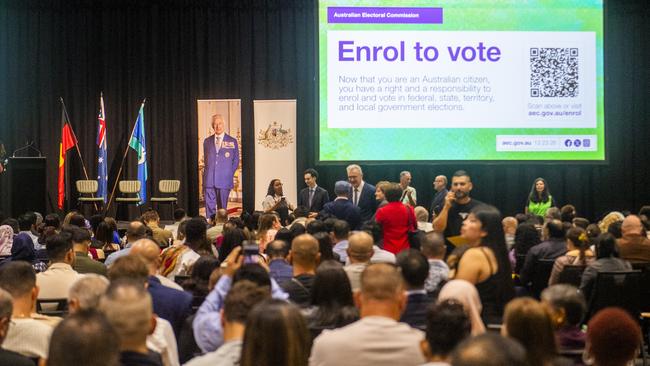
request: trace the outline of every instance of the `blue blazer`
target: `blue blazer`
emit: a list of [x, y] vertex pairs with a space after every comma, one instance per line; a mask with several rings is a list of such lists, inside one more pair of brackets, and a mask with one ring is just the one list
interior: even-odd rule
[[151, 295], [154, 313], [160, 317], [170, 322], [174, 330], [175, 334], [178, 338], [185, 319], [192, 313], [192, 302], [193, 298], [191, 294], [187, 292], [181, 291], [167, 287], [161, 284], [160, 280], [154, 276], [150, 276], [148, 280], [149, 285], [148, 290]]
[[298, 206], [303, 206], [307, 208], [311, 212], [320, 212], [323, 208], [325, 204], [329, 202], [329, 193], [323, 188], [318, 185], [315, 191], [312, 200], [312, 204], [313, 205], [309, 206], [309, 186], [301, 190], [298, 196]]
[[[365, 181], [363, 187], [361, 191], [361, 195], [358, 199], [358, 206], [360, 210], [361, 214], [361, 221], [362, 223], [372, 219], [374, 215], [377, 208], [377, 202], [375, 196], [376, 188], [372, 185]], [[353, 192], [354, 188], [351, 188], [349, 198], [352, 203], [353, 197]]]
[[339, 200], [335, 200], [326, 204], [320, 214], [325, 216], [324, 214], [337, 217], [338, 219], [347, 221], [349, 225], [351, 230], [355, 230], [359, 229], [361, 222], [360, 210], [359, 207], [354, 206], [350, 200], [341, 199]]
[[205, 138], [203, 145], [204, 151], [204, 175], [203, 186], [212, 188], [233, 189], [233, 176], [239, 164], [239, 150], [237, 140], [225, 133], [221, 144], [221, 148], [217, 154], [215, 144], [215, 135]]

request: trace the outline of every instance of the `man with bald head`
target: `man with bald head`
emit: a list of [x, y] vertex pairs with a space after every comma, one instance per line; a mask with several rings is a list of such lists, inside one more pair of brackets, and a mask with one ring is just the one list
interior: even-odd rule
[[179, 335], [184, 321], [191, 313], [192, 296], [188, 293], [164, 286], [156, 275], [160, 262], [159, 256], [160, 250], [156, 242], [149, 239], [141, 239], [133, 244], [129, 256], [139, 257], [146, 266], [148, 271], [147, 290], [151, 295], [153, 303], [154, 311], [160, 317], [170, 322], [174, 330], [177, 339]]
[[126, 244], [124, 248], [120, 250], [109, 255], [106, 259], [104, 263], [109, 268], [118, 258], [129, 254], [132, 244], [138, 240], [146, 237], [146, 226], [140, 221], [133, 221], [130, 222], [126, 232]]
[[350, 263], [343, 267], [350, 281], [353, 291], [359, 290], [361, 284], [360, 280], [361, 274], [370, 263], [370, 261], [374, 253], [373, 245], [374, 245], [373, 239], [367, 232], [357, 232], [348, 237], [348, 247], [346, 251]]
[[282, 289], [288, 293], [291, 301], [302, 307], [310, 306], [311, 292], [315, 275], [315, 271], [320, 261], [319, 243], [311, 234], [302, 234], [293, 239], [290, 251], [287, 258], [292, 267], [293, 273], [293, 277], [289, 280], [281, 284]]
[[650, 239], [647, 238], [645, 230], [639, 217], [635, 215], [629, 215], [624, 220], [621, 227], [622, 234], [622, 238], [617, 240], [617, 244], [620, 258], [623, 259], [634, 262], [650, 262]]
[[425, 361], [419, 347], [420, 342], [424, 339], [424, 333], [398, 321], [406, 305], [406, 298], [401, 275], [395, 266], [388, 264], [373, 264], [365, 269], [361, 277], [361, 290], [354, 294], [355, 303], [359, 309], [361, 319], [345, 327], [330, 331], [326, 330], [315, 339], [309, 362], [311, 366], [348, 365], [422, 365]]

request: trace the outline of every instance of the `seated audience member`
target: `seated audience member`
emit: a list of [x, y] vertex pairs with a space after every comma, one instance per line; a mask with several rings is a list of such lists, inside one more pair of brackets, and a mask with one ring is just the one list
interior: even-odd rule
[[610, 224], [607, 230], [607, 232], [611, 234], [617, 239], [621, 239], [622, 237], [622, 226], [623, 220], [619, 220], [621, 221], [617, 221]]
[[107, 276], [107, 270], [105, 265], [98, 261], [93, 260], [89, 255], [89, 249], [91, 241], [90, 233], [86, 230], [71, 225], [63, 229], [64, 232], [70, 232], [75, 258], [73, 268], [77, 273], [82, 274], [92, 273]]
[[422, 351], [425, 357], [429, 362], [422, 366], [449, 366], [451, 353], [457, 345], [470, 336], [471, 332], [471, 323], [462, 305], [452, 300], [445, 300], [432, 307], [427, 311], [426, 328], [426, 339], [421, 342]]
[[332, 227], [330, 234], [333, 244], [333, 252], [339, 255], [340, 262], [345, 263], [347, 259], [347, 255], [348, 239], [350, 232], [350, 226], [346, 221], [342, 220], [335, 220]]
[[39, 291], [36, 281], [36, 275], [31, 265], [23, 261], [9, 262], [0, 267], [0, 287], [9, 293], [13, 299], [12, 321], [3, 343], [2, 348], [30, 358], [47, 358], [50, 337], [53, 329], [60, 319], [49, 318], [35, 313], [36, 301]]
[[513, 252], [513, 259], [510, 260], [515, 263], [514, 270], [515, 273], [519, 274], [524, 264], [524, 260], [519, 260], [518, 258], [523, 256], [524, 258], [530, 249], [541, 242], [540, 234], [534, 224], [527, 222], [525, 222], [518, 225], [515, 234]]
[[[161, 265], [160, 248], [156, 242], [151, 239], [143, 238], [133, 243], [129, 255], [133, 255], [137, 254], [146, 264], [154, 280], [156, 280], [162, 285], [168, 288], [180, 291], [184, 290], [180, 285], [166, 277], [159, 274], [158, 269]], [[156, 300], [154, 297], [154, 308], [156, 308]]]
[[369, 263], [384, 263], [395, 264], [396, 261], [395, 254], [388, 251], [380, 248], [380, 245], [383, 245], [383, 240], [381, 232], [382, 231], [381, 226], [377, 223], [373, 221], [369, 221], [364, 223], [361, 230], [371, 235], [374, 244], [373, 245], [374, 253]]
[[426, 208], [420, 206], [414, 207], [414, 211], [417, 221], [417, 228], [425, 233], [432, 232], [433, 230], [432, 224], [428, 221], [429, 213]]
[[356, 232], [349, 237], [349, 244], [346, 251], [349, 263], [344, 268], [351, 285], [352, 291], [356, 291], [360, 289], [361, 283], [361, 274], [369, 264], [374, 252], [372, 238], [367, 232]]
[[269, 298], [270, 294], [267, 288], [261, 287], [254, 283], [246, 280], [242, 280], [235, 284], [228, 293], [224, 301], [223, 310], [221, 317], [221, 321], [223, 328], [223, 344], [216, 351], [208, 353], [200, 357], [196, 358], [185, 364], [187, 366], [234, 366], [239, 365], [244, 334], [248, 317], [254, 306]]
[[276, 214], [272, 212], [268, 212], [261, 215], [259, 219], [259, 224], [257, 230], [257, 238], [259, 242], [260, 250], [261, 253], [264, 253], [267, 244], [274, 240], [277, 232], [282, 226], [279, 218]]
[[73, 365], [96, 366], [112, 366], [117, 365], [120, 358], [120, 346], [117, 333], [104, 315], [95, 310], [84, 310], [69, 316], [61, 322], [53, 331], [47, 361], [47, 366], [66, 366]]
[[147, 279], [147, 289], [152, 299], [154, 313], [160, 317], [170, 322], [174, 330], [176, 337], [178, 337], [184, 321], [191, 313], [192, 296], [186, 292], [168, 287], [162, 284], [160, 280], [156, 275], [159, 264], [159, 255], [160, 249], [156, 243], [149, 239], [142, 239], [133, 244], [129, 257], [138, 257], [145, 266], [145, 273], [142, 273], [141, 266], [134, 262], [132, 265], [116, 267], [114, 272], [112, 267], [111, 269], [112, 277], [118, 276], [119, 277], [128, 276], [140, 279], [143, 274]]
[[291, 222], [287, 227], [291, 228], [295, 225], [300, 225], [305, 226], [310, 216], [316, 217], [318, 215], [318, 211], [311, 213], [309, 211], [305, 206], [297, 206], [293, 212], [291, 216], [294, 218]]
[[[10, 326], [13, 309], [12, 298], [8, 292], [0, 288], [0, 346], [1, 346], [6, 336]], [[0, 365], [15, 366], [33, 366], [34, 362], [30, 359], [15, 352], [1, 348], [0, 349]]]
[[573, 226], [578, 227], [579, 227], [586, 230], [590, 223], [588, 219], [581, 217], [575, 217], [572, 221]]
[[561, 218], [561, 212], [559, 208], [557, 207], [550, 207], [547, 211], [546, 215], [544, 215], [544, 222], [547, 222], [555, 220], [562, 221]]
[[464, 280], [451, 280], [442, 287], [438, 296], [438, 303], [447, 300], [452, 300], [460, 302], [463, 306], [471, 324], [471, 334], [474, 336], [485, 333], [486, 329], [481, 317], [482, 305], [479, 295], [474, 285]]
[[360, 312], [361, 319], [345, 327], [333, 330], [325, 331], [315, 339], [310, 359], [310, 366], [344, 365], [419, 365], [425, 362], [424, 358], [419, 347], [420, 341], [424, 339], [423, 332], [397, 321], [406, 305], [406, 299], [402, 279], [398, 269], [391, 265], [385, 264], [374, 264], [365, 269], [361, 277], [361, 291], [355, 294], [355, 301]]
[[400, 200], [402, 193], [402, 189], [398, 183], [391, 183], [384, 188], [386, 198], [389, 204], [376, 211], [375, 221], [381, 225], [383, 234], [383, 249], [395, 254], [400, 252], [409, 248], [408, 231], [417, 229], [417, 222], [413, 210], [410, 206], [405, 206]]
[[255, 306], [248, 316], [242, 348], [240, 366], [308, 366], [310, 339], [304, 318], [296, 306], [280, 300], [270, 299]]
[[617, 222], [622, 222], [625, 218], [625, 217], [621, 212], [615, 211], [613, 211], [609, 213], [598, 223], [598, 226], [602, 234], [603, 233], [608, 232], [609, 226], [614, 223]]
[[462, 225], [461, 236], [467, 240], [469, 247], [460, 258], [454, 278], [466, 280], [474, 285], [479, 294], [483, 308], [481, 315], [485, 322], [495, 323], [501, 321], [504, 306], [514, 295], [514, 289], [511, 276], [512, 271], [508, 259], [500, 212], [494, 207], [484, 204], [473, 208]]
[[313, 235], [316, 240], [318, 241], [319, 245], [319, 252], [321, 255], [321, 261], [332, 260], [339, 261], [340, 257], [334, 253], [332, 248], [333, 246], [331, 237], [328, 232], [320, 232]]
[[347, 222], [352, 230], [355, 230], [359, 228], [361, 224], [361, 215], [360, 208], [354, 205], [349, 198], [349, 194], [351, 190], [351, 184], [345, 181], [337, 181], [335, 184], [334, 192], [336, 196], [335, 200], [325, 204], [322, 211], [320, 212], [319, 216], [324, 217], [334, 217]]
[[622, 237], [617, 240], [618, 251], [620, 258], [633, 262], [650, 262], [650, 239], [647, 237], [645, 229], [639, 217], [635, 215], [629, 215], [624, 219], [621, 227], [622, 233]]
[[221, 261], [225, 260], [234, 247], [241, 246], [244, 241], [248, 239], [247, 233], [242, 229], [238, 227], [232, 222], [228, 222], [224, 225], [223, 234], [217, 241], [221, 240], [221, 244], [218, 249], [219, 259]]
[[424, 289], [424, 285], [429, 273], [429, 265], [427, 259], [420, 251], [414, 249], [410, 249], [400, 252], [397, 256], [397, 265], [400, 269], [401, 274], [403, 278], [407, 297], [407, 304], [399, 320], [415, 328], [422, 330], [426, 329], [426, 316], [427, 310], [432, 300]]
[[630, 263], [619, 258], [616, 249], [616, 240], [614, 236], [609, 233], [604, 233], [599, 236], [596, 247], [596, 261], [588, 266], [583, 273], [580, 286], [580, 290], [584, 295], [586, 300], [589, 301], [595, 284], [598, 272], [627, 271], [633, 270]]
[[526, 351], [519, 342], [509, 338], [504, 337], [491, 333], [485, 334], [470, 338], [463, 342], [456, 348], [452, 354], [451, 361], [451, 366], [529, 366], [527, 359]]
[[224, 261], [221, 268], [222, 274], [214, 288], [208, 295], [203, 303], [199, 308], [193, 322], [193, 333], [197, 344], [203, 352], [211, 352], [217, 349], [223, 342], [223, 329], [220, 320], [223, 302], [232, 285], [236, 284], [239, 280], [248, 280], [253, 282], [260, 286], [265, 286], [271, 289], [271, 296], [276, 299], [287, 300], [289, 295], [284, 292], [274, 280], [270, 278], [268, 273], [260, 264], [251, 264], [243, 265], [244, 257], [241, 253], [241, 247], [236, 247], [231, 253], [229, 257]]
[[[81, 276], [72, 268], [75, 258], [70, 233], [61, 233], [53, 236], [49, 238], [46, 244], [46, 248], [50, 262], [49, 269], [36, 275], [36, 283], [40, 290], [38, 295], [38, 299], [56, 299], [67, 298], [71, 285]], [[44, 309], [50, 308], [54, 309], [57, 305], [49, 304], [43, 304]]]
[[20, 233], [14, 236], [11, 248], [11, 261], [25, 261], [31, 264], [36, 272], [41, 272], [47, 270], [47, 264], [37, 259], [33, 241], [27, 233]]
[[146, 237], [146, 226], [142, 222], [138, 221], [132, 221], [127, 228], [126, 235], [126, 243], [124, 248], [107, 256], [104, 263], [107, 267], [110, 267], [116, 259], [122, 256], [128, 255], [131, 249], [132, 244], [137, 241]]
[[506, 245], [508, 250], [512, 249], [515, 243], [515, 239], [516, 231], [518, 224], [517, 219], [511, 216], [503, 217], [502, 224], [505, 236]]
[[121, 249], [119, 245], [113, 242], [113, 231], [109, 223], [105, 221], [101, 221], [97, 227], [94, 238], [96, 242], [94, 243], [96, 244], [95, 248], [102, 250], [106, 256]]
[[543, 259], [554, 260], [561, 256], [566, 254], [567, 250], [567, 245], [565, 239], [565, 235], [562, 222], [558, 220], [552, 220], [545, 224], [544, 229], [545, 235], [548, 239], [533, 247], [528, 251], [523, 267], [520, 272], [520, 277], [522, 284], [526, 285], [532, 282], [535, 273], [538, 269], [539, 261]]
[[594, 366], [611, 366], [628, 365], [632, 364], [642, 345], [642, 333], [637, 321], [630, 316], [625, 310], [618, 308], [605, 308], [597, 313], [589, 322], [587, 329], [586, 352], [588, 359], [592, 360]]
[[329, 229], [328, 227], [325, 223], [325, 221], [330, 220], [333, 218], [329, 218], [325, 220], [312, 220], [306, 223], [305, 228], [306, 228], [306, 232], [312, 235], [314, 235], [320, 232], [328, 233]]
[[171, 231], [164, 229], [160, 227], [160, 217], [156, 210], [150, 209], [145, 212], [142, 216], [142, 219], [145, 225], [149, 227], [152, 231], [152, 236], [154, 241], [161, 247], [166, 247], [170, 245], [172, 241], [173, 235]]
[[[199, 299], [201, 303], [210, 291], [209, 286], [209, 279], [212, 272], [219, 268], [220, 261], [212, 256], [202, 256], [196, 261], [192, 267], [190, 277], [189, 279], [183, 282], [182, 287], [177, 288], [191, 293], [195, 300]], [[200, 306], [200, 304], [193, 303], [193, 305]], [[155, 277], [162, 278], [159, 275]]]
[[267, 245], [266, 251], [269, 261], [269, 275], [278, 283], [283, 283], [290, 280], [293, 276], [293, 270], [291, 265], [287, 261], [287, 257], [289, 253], [289, 244], [281, 240], [275, 240]]
[[[153, 333], [156, 323], [155, 317], [153, 313], [152, 298], [139, 281], [131, 281], [127, 279], [123, 279], [112, 282], [103, 298], [101, 299], [99, 308], [105, 315], [118, 334], [121, 366], [142, 365], [162, 366], [162, 360], [160, 355], [148, 349], [146, 341], [149, 334]], [[119, 259], [109, 271], [109, 277], [116, 266], [126, 263], [130, 257], [125, 257]]]
[[228, 213], [226, 209], [222, 208], [217, 210], [213, 226], [207, 229], [206, 233], [206, 237], [209, 242], [213, 244], [216, 238], [222, 235], [224, 229], [224, 225], [228, 220]]
[[212, 253], [207, 245], [206, 234], [206, 224], [202, 218], [193, 218], [185, 222], [185, 242], [178, 246], [173, 246], [166, 249], [162, 252], [161, 257], [160, 274], [172, 280], [178, 275], [189, 276], [190, 268], [200, 256], [199, 252], [206, 254]]
[[429, 264], [429, 273], [424, 286], [425, 289], [430, 296], [437, 293], [443, 283], [447, 281], [449, 272], [449, 267], [443, 260], [446, 250], [444, 239], [440, 234], [435, 233], [431, 233], [426, 235], [421, 242], [421, 252], [426, 257]]
[[516, 298], [508, 303], [505, 310], [501, 331], [502, 335], [512, 338], [520, 342], [526, 350], [529, 366], [541, 366], [556, 365], [556, 360], [558, 356], [553, 323], [549, 309], [543, 304], [531, 298]]
[[321, 262], [317, 269], [312, 288], [310, 307], [303, 312], [306, 316], [309, 329], [313, 338], [319, 334], [324, 329], [329, 329], [338, 328], [349, 324], [359, 319], [358, 310], [355, 308], [352, 296], [352, 291], [349, 280], [341, 264], [332, 260]]
[[591, 263], [595, 260], [593, 252], [588, 247], [589, 243], [588, 238], [584, 229], [576, 227], [571, 227], [566, 234], [566, 244], [567, 252], [565, 255], [561, 256], [556, 259], [547, 284], [550, 286], [557, 284], [561, 273], [566, 265], [580, 265], [585, 266]]
[[0, 225], [0, 256], [6, 257], [7, 256], [11, 256], [11, 251], [13, 243], [14, 236], [14, 232], [11, 226], [2, 224], [4, 225]]
[[33, 231], [36, 231], [36, 215], [32, 212], [28, 212], [18, 217], [18, 223], [20, 231], [17, 233], [16, 237], [21, 236], [30, 239], [35, 250], [45, 249], [38, 241], [38, 236], [33, 233]]
[[574, 218], [576, 217], [576, 207], [570, 204], [568, 204], [563, 206], [560, 209], [561, 221], [564, 222], [572, 223]]
[[563, 284], [558, 284], [550, 287], [544, 290], [541, 295], [542, 301], [550, 307], [554, 321], [556, 339], [561, 350], [566, 349], [581, 349], [585, 347], [586, 334], [582, 330], [580, 326], [583, 317], [586, 310], [586, 303], [584, 297], [574, 286]]
[[316, 268], [320, 261], [319, 243], [312, 235], [304, 234], [295, 238], [292, 243], [288, 256], [288, 262], [292, 265], [293, 277], [289, 280], [280, 284], [284, 291], [289, 294], [289, 300], [301, 307], [308, 307], [311, 297], [311, 291], [314, 279]]
[[183, 208], [176, 208], [174, 211], [173, 215], [174, 223], [170, 225], [165, 225], [164, 229], [169, 231], [173, 234], [172, 235], [173, 238], [177, 238], [178, 231], [178, 227], [179, 227], [181, 222], [187, 219], [186, 212]]
[[80, 277], [71, 285], [68, 295], [68, 308], [70, 315], [80, 311], [91, 310], [96, 310], [98, 307], [100, 299], [105, 293], [109, 285], [109, 282], [107, 278], [103, 276], [95, 274], [88, 274]]

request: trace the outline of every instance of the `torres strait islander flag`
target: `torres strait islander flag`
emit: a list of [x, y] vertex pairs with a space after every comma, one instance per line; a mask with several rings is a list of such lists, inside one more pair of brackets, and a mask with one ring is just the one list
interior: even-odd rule
[[62, 109], [61, 124], [62, 124], [59, 160], [58, 185], [58, 208], [63, 209], [65, 194], [65, 165], [66, 153], [78, 143], [72, 131], [72, 129], [66, 116], [64, 108]]

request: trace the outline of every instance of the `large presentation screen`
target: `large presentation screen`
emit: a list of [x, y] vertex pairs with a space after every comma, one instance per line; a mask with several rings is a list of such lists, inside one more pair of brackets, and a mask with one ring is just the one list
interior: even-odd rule
[[318, 8], [319, 76], [319, 158], [320, 162], [337, 161], [545, 160], [596, 161], [605, 159], [603, 47], [603, 0], [451, 0], [439, 1], [395, 0], [320, 0]]

